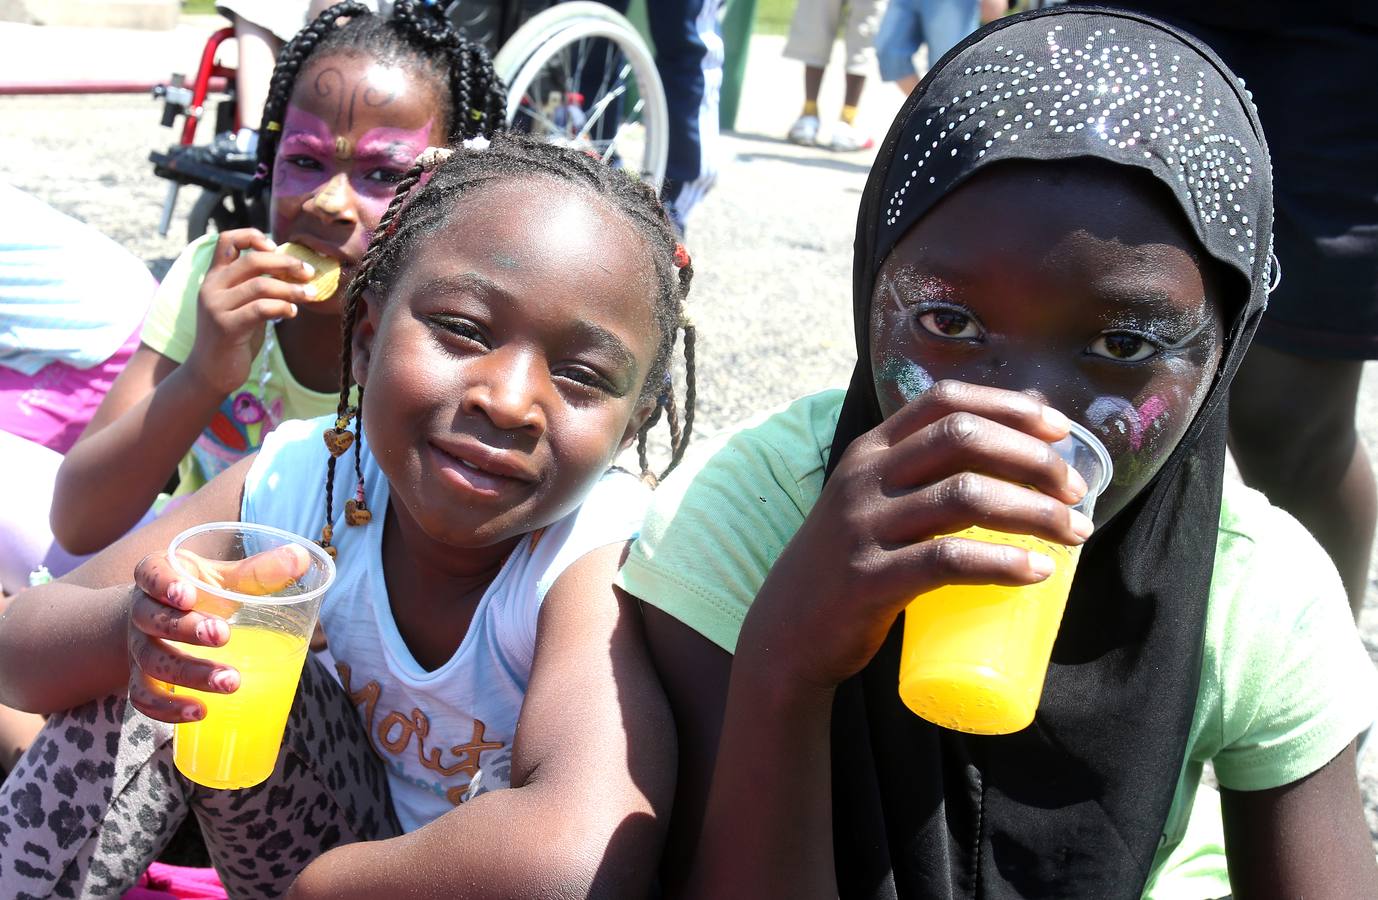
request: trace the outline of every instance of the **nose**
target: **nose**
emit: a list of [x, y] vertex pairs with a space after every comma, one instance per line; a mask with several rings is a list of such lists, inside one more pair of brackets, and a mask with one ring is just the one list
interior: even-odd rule
[[1085, 403], [1083, 378], [1074, 365], [1070, 365], [1057, 354], [1033, 351], [1024, 353], [1012, 353], [986, 372], [985, 384], [1020, 392], [1073, 418]]
[[309, 210], [327, 221], [353, 224], [358, 222], [357, 205], [355, 196], [346, 173], [341, 172], [333, 176], [308, 199], [306, 205]]
[[543, 396], [549, 385], [545, 363], [535, 354], [515, 348], [498, 347], [472, 364], [473, 379], [464, 390], [461, 407], [466, 414], [484, 416], [496, 427], [505, 431], [523, 432], [537, 438], [545, 432], [546, 424]]

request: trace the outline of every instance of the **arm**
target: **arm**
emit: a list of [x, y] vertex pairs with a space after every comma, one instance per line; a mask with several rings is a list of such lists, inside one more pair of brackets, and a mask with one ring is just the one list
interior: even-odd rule
[[[1052, 561], [1014, 548], [946, 536], [975, 524], [1074, 545], [1083, 542], [1091, 524], [1068, 509], [1087, 489], [1047, 445], [1067, 432], [1066, 420], [1021, 394], [944, 382], [853, 443], [828, 481], [757, 587], [740, 626], [726, 694], [684, 705], [682, 699], [710, 654], [654, 617], [648, 619], [653, 651], [684, 735], [680, 753], [704, 757], [682, 762], [683, 777], [709, 781], [706, 799], [676, 808], [675, 843], [666, 862], [665, 887], [672, 897], [836, 897], [831, 820], [830, 729], [834, 690], [869, 662], [902, 610], [916, 595], [946, 584], [1032, 584], [1048, 576]], [[692, 523], [679, 525], [682, 543], [647, 550], [654, 559], [690, 559], [739, 552], [734, 531], [695, 543]], [[749, 503], [759, 486], [748, 482], [743, 490]], [[704, 484], [736, 484], [719, 474]], [[734, 590], [752, 589], [734, 573]], [[713, 509], [713, 502], [700, 500], [697, 510]], [[675, 579], [643, 581], [668, 585]]]
[[101, 550], [133, 527], [149, 508], [225, 398], [245, 382], [261, 344], [266, 320], [295, 315], [293, 302], [306, 299], [303, 285], [282, 280], [304, 281], [308, 276], [300, 260], [270, 252], [276, 246], [258, 230], [244, 229], [222, 233], [198, 292], [195, 345], [182, 365], [147, 346], [140, 347], [59, 469], [49, 521], [55, 537], [68, 552], [87, 553]]
[[55, 537], [69, 552], [84, 553], [101, 549], [136, 524], [177, 470], [178, 463], [208, 423], [224, 397], [215, 386], [200, 381], [192, 368], [183, 366], [142, 344], [113, 384], [85, 432], [61, 462], [49, 520]]
[[[130, 612], [141, 593], [130, 584], [131, 575], [144, 557], [166, 549], [172, 538], [192, 525], [210, 521], [238, 521], [245, 475], [254, 458], [248, 456], [169, 513], [119, 541], [59, 581], [18, 593], [0, 616], [0, 703], [30, 712], [49, 713], [68, 708], [97, 697], [125, 690], [130, 682]], [[54, 677], [54, 660], [64, 660], [60, 677]]]
[[404, 880], [412, 897], [646, 897], [655, 872], [674, 786], [674, 732], [668, 708], [649, 660], [635, 603], [615, 595], [611, 584], [623, 546], [609, 546], [586, 555], [565, 572], [547, 594], [539, 621], [536, 655], [514, 747], [511, 789], [483, 794], [416, 831], [391, 840], [349, 845], [325, 853], [302, 872], [289, 893], [291, 900], [370, 898], [391, 895]]
[[1314, 900], [1378, 897], [1378, 873], [1356, 776], [1355, 752], [1352, 744], [1318, 771], [1283, 787], [1258, 791], [1220, 790], [1232, 895], [1240, 900], [1303, 897]]

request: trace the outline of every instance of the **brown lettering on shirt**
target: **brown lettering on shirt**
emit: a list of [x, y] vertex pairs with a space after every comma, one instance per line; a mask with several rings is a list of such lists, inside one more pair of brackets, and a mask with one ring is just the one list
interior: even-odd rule
[[370, 680], [356, 691], [352, 686], [352, 671], [347, 663], [337, 661], [337, 667], [345, 690], [354, 705], [362, 707], [361, 713], [371, 740], [379, 754], [402, 755], [415, 740], [417, 757], [423, 766], [448, 779], [463, 775], [466, 783], [449, 787], [445, 795], [455, 806], [461, 803], [469, 781], [479, 773], [481, 752], [503, 749], [504, 742], [484, 740], [486, 725], [477, 718], [473, 719], [472, 733], [468, 741], [447, 748], [452, 759], [448, 764], [444, 760], [444, 750], [426, 745], [430, 734], [430, 720], [421, 709], [413, 708], [408, 715], [394, 709], [376, 721], [377, 707], [382, 688], [376, 680]]

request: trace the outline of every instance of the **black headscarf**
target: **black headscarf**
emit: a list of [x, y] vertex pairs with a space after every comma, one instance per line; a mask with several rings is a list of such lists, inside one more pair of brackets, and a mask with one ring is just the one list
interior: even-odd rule
[[833, 716], [834, 848], [842, 898], [1053, 897], [1138, 898], [1148, 877], [1179, 776], [1196, 701], [1224, 470], [1227, 390], [1266, 304], [1272, 225], [1270, 163], [1254, 108], [1241, 82], [1203, 44], [1150, 18], [1120, 11], [1063, 7], [1004, 19], [970, 37], [943, 58], [911, 95], [885, 139], [863, 195], [855, 240], [854, 307], [858, 361], [835, 434], [829, 473], [851, 441], [881, 422], [869, 357], [870, 307], [876, 273], [896, 241], [939, 200], [985, 165], [1003, 160], [1052, 160], [1091, 157], [1144, 170], [1169, 188], [1205, 251], [1232, 273], [1225, 305], [1226, 343], [1218, 372], [1199, 412], [1155, 479], [1084, 546], [1035, 723], [1014, 736], [976, 737], [939, 729], [907, 711], [897, 696], [899, 625], [867, 668], [839, 689]]

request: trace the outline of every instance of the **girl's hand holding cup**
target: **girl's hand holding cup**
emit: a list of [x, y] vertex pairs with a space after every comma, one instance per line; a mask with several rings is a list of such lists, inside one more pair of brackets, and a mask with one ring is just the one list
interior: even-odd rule
[[[192, 696], [173, 694], [171, 685], [218, 693], [232, 693], [239, 688], [240, 676], [235, 668], [193, 656], [166, 642], [209, 647], [223, 647], [229, 640], [230, 626], [226, 619], [234, 611], [232, 602], [199, 588], [174, 568], [165, 552], [150, 554], [135, 567], [135, 596], [131, 606], [129, 630], [130, 668], [129, 698], [134, 707], [149, 717], [171, 723], [198, 721], [205, 715], [204, 705]], [[187, 550], [178, 551], [185, 567], [207, 582], [241, 594], [270, 595], [301, 577], [311, 565], [311, 557], [298, 545], [286, 545], [234, 562], [209, 561]]]
[[810, 514], [772, 570], [747, 617], [737, 653], [750, 646], [790, 683], [829, 691], [862, 669], [874, 656], [898, 616], [916, 595], [946, 584], [1027, 585], [1047, 579], [1054, 563], [1045, 555], [1020, 548], [949, 536], [973, 525], [1080, 546], [1093, 530], [1090, 519], [1069, 507], [1088, 493], [1086, 481], [1049, 445], [1069, 435], [1068, 419], [1025, 393], [948, 381], [937, 384], [849, 446]]
[[215, 247], [213, 260], [203, 280], [199, 296], [195, 347], [186, 362], [204, 383], [227, 395], [248, 380], [254, 357], [262, 346], [265, 322], [296, 316], [296, 304], [316, 299], [314, 287], [307, 283], [316, 273], [307, 262], [277, 251], [277, 245], [258, 229], [248, 228], [222, 232]]

